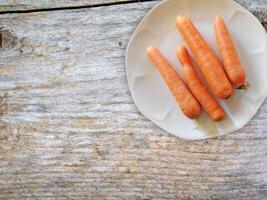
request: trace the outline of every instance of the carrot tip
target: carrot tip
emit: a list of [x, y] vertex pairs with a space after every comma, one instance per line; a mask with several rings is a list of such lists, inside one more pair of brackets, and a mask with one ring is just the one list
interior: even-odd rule
[[215, 19], [215, 23], [217, 23], [224, 22], [223, 18], [220, 16], [216, 16]]
[[176, 19], [177, 20], [179, 20], [183, 17], [180, 15], [178, 15]]
[[176, 22], [180, 23], [187, 18], [187, 17], [180, 15], [178, 15], [176, 19]]
[[217, 20], [219, 20], [224, 19], [220, 16], [215, 16], [216, 21]]
[[179, 45], [176, 49], [177, 54], [178, 52], [182, 52], [186, 51], [186, 47], [183, 45]]
[[246, 90], [250, 87], [250, 83], [246, 82], [245, 83], [237, 88], [237, 89], [241, 90], [242, 89]]
[[227, 100], [232, 96], [230, 95], [226, 97], [225, 96], [225, 100]]
[[150, 52], [153, 51], [154, 48], [150, 46], [149, 47], [148, 46], [146, 50], [148, 54]]

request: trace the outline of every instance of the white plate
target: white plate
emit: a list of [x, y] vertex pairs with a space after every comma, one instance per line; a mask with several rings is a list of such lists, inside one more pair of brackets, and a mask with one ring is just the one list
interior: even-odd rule
[[[151, 9], [138, 26], [129, 42], [126, 54], [126, 67], [128, 83], [133, 99], [141, 113], [161, 128], [172, 134], [185, 139], [200, 139], [209, 138], [226, 134], [237, 130], [244, 126], [255, 114], [265, 99], [267, 92], [267, 37], [265, 30], [257, 19], [243, 7], [231, 0], [225, 0], [221, 1], [215, 0], [166, 0], [161, 2]], [[191, 120], [184, 116], [178, 107], [170, 92], [156, 69], [146, 57], [146, 46], [152, 46], [157, 47], [176, 69], [181, 75], [180, 68], [175, 52], [176, 47], [180, 44], [186, 44], [175, 26], [175, 19], [178, 14], [187, 16], [191, 18], [202, 34], [219, 57], [214, 35], [213, 24], [214, 17], [217, 15], [224, 17], [236, 44], [242, 63], [246, 69], [248, 81], [251, 85], [247, 91], [236, 90], [230, 99], [226, 101], [220, 101], [227, 114], [226, 118], [219, 122], [212, 122], [203, 111], [199, 120]]]

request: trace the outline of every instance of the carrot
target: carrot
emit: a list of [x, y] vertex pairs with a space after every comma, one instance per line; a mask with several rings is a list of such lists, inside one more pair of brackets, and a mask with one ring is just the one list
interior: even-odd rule
[[219, 48], [220, 54], [221, 54], [225, 70], [230, 80], [235, 86], [239, 87], [245, 84], [246, 76], [245, 70], [241, 64], [239, 57], [237, 52], [230, 34], [222, 17], [216, 16], [215, 19], [214, 26], [217, 44]]
[[195, 98], [186, 86], [175, 70], [172, 66], [163, 56], [157, 49], [152, 47], [148, 47], [147, 50], [147, 55], [148, 57], [151, 61], [157, 68], [168, 87], [172, 94], [175, 98], [177, 103], [184, 114], [188, 117], [193, 119], [198, 117], [200, 114], [201, 108], [199, 104]]
[[201, 105], [208, 114], [212, 120], [217, 121], [218, 121], [224, 118], [225, 114], [223, 109], [222, 108], [216, 100], [211, 94], [206, 87], [202, 81], [199, 77], [191, 61], [190, 55], [189, 54], [187, 50], [184, 46], [179, 46], [176, 50], [177, 56], [180, 62], [183, 67], [183, 71], [185, 82], [190, 90]]
[[181, 33], [191, 50], [196, 60], [199, 65], [201, 70], [211, 89], [218, 98], [223, 99], [230, 97], [233, 91], [233, 88], [224, 71], [218, 59], [202, 36], [189, 18], [182, 16], [178, 16], [176, 20], [176, 24], [177, 28]]

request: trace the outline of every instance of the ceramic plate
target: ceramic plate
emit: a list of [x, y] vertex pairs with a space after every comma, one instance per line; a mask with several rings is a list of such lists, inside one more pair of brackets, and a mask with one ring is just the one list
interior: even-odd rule
[[[237, 130], [244, 126], [255, 114], [265, 99], [267, 92], [267, 35], [265, 30], [259, 21], [248, 11], [238, 4], [231, 0], [225, 0], [221, 1], [215, 0], [165, 0], [156, 5], [144, 18], [138, 26], [129, 42], [126, 54], [126, 68], [129, 87], [133, 99], [141, 113], [161, 128], [172, 134], [185, 139], [200, 139], [209, 138], [226, 134]], [[203, 111], [199, 120], [191, 120], [183, 115], [170, 92], [156, 69], [146, 57], [146, 50], [147, 46], [156, 46], [175, 68], [182, 77], [181, 68], [176, 57], [175, 49], [180, 44], [186, 44], [175, 26], [175, 19], [178, 14], [188, 16], [195, 24], [220, 59], [214, 36], [213, 23], [214, 17], [217, 15], [224, 17], [235, 43], [241, 59], [247, 73], [247, 79], [251, 86], [246, 90], [236, 90], [229, 100], [223, 101], [219, 101], [225, 110], [227, 114], [226, 118], [219, 122], [214, 122], [209, 119], [207, 115]]]

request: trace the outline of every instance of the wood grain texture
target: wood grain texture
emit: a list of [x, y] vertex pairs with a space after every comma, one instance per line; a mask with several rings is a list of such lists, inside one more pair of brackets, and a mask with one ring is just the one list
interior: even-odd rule
[[137, 0], [45, 0], [47, 1], [41, 0], [22, 0], [24, 1], [18, 0], [0, 0], [0, 11], [6, 11], [27, 10], [42, 9], [57, 8], [68, 7], [87, 6], [91, 6], [95, 5], [106, 4], [122, 2], [130, 2], [139, 1]]
[[[123, 2], [137, 2], [141, 0], [45, 0], [47, 1], [41, 0], [22, 0], [24, 1], [18, 0], [0, 0], [0, 12], [7, 11], [15, 11], [28, 10], [41, 9], [58, 8], [67, 7], [72, 8], [70, 7], [85, 6], [90, 6], [104, 4], [109, 4]], [[250, 11], [255, 12], [262, 12], [266, 11], [266, 0], [252, 0], [254, 1], [246, 0], [234, 0], [237, 2], [250, 10]], [[142, 0], [145, 1], [151, 1], [149, 0]]]
[[[86, 9], [0, 15], [0, 25], [2, 29], [2, 39], [0, 51], [0, 193], [0, 199], [150, 199], [267, 199], [267, 100], [253, 119], [242, 129], [234, 133], [218, 138], [199, 141], [186, 141], [170, 135], [156, 126], [138, 112], [128, 90], [125, 74], [124, 57], [125, 49], [130, 36], [140, 20], [156, 2], [145, 2]], [[247, 3], [249, 7], [265, 24], [266, 12], [258, 12], [256, 4]]]

